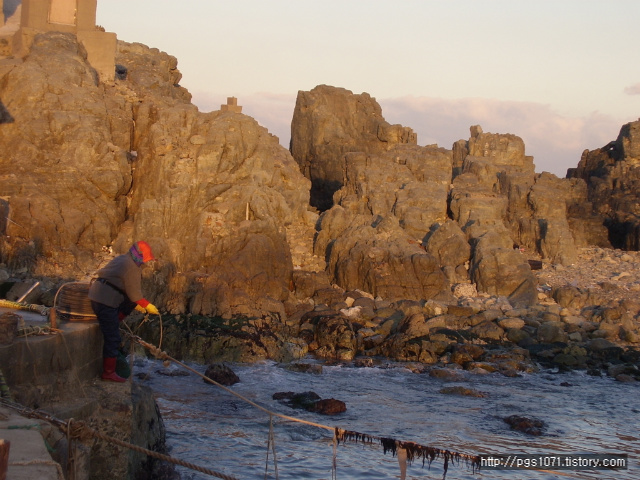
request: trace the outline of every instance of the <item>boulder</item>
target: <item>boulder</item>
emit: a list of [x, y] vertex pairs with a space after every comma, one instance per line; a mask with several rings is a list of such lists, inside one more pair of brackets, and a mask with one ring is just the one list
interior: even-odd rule
[[352, 360], [355, 356], [357, 349], [357, 343], [355, 333], [349, 320], [339, 314], [320, 314], [313, 319], [315, 326], [315, 340], [317, 347], [314, 353], [318, 356], [329, 359], [346, 360]]
[[[432, 231], [426, 238], [425, 247], [426, 252], [434, 256], [445, 272], [450, 271], [449, 281], [456, 284], [456, 280], [463, 281], [469, 277], [464, 266], [470, 259], [471, 248], [464, 233], [457, 222], [449, 220], [440, 225], [437, 224], [433, 226]], [[461, 273], [460, 267], [464, 268]]]
[[329, 399], [323, 399], [316, 393], [312, 391], [302, 393], [286, 392], [278, 392], [274, 394], [272, 398], [282, 402], [293, 408], [304, 409], [311, 412], [319, 413], [325, 415], [333, 415], [346, 412], [346, 404], [342, 401], [331, 398]]
[[490, 321], [485, 321], [475, 326], [471, 329], [471, 333], [484, 340], [491, 341], [501, 341], [504, 335], [504, 330], [495, 323]]
[[[394, 217], [388, 217], [378, 221], [374, 218], [370, 218], [370, 224], [353, 226], [342, 231], [331, 244], [328, 268], [332, 275], [335, 283], [348, 290], [357, 288], [370, 292], [374, 295], [389, 299], [408, 299], [417, 300], [434, 298], [449, 293], [449, 284], [435, 259], [420, 248], [419, 244], [405, 234]], [[333, 216], [323, 217], [322, 228], [330, 220]]]
[[331, 398], [329, 399], [321, 399], [316, 401], [311, 411], [325, 415], [334, 415], [345, 412], [347, 410], [345, 402]]
[[537, 281], [526, 261], [520, 253], [504, 246], [504, 237], [493, 231], [489, 231], [476, 239], [471, 264], [470, 277], [479, 290], [495, 295], [508, 297], [511, 303], [516, 307], [531, 306], [537, 302]]
[[[240, 382], [239, 377], [227, 366], [221, 363], [213, 363], [208, 366], [205, 372], [205, 376], [214, 381], [222, 385], [229, 386], [234, 384]], [[205, 383], [209, 383], [207, 379], [204, 379]]]

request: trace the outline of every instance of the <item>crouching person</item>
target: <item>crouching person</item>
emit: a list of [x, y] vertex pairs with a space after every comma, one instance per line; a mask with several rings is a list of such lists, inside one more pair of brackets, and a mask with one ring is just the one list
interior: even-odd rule
[[116, 365], [118, 352], [122, 340], [118, 324], [135, 309], [147, 313], [155, 315], [159, 314], [157, 308], [143, 297], [141, 289], [141, 267], [147, 262], [155, 260], [150, 245], [143, 241], [137, 241], [127, 253], [116, 257], [103, 268], [98, 271], [98, 278], [93, 281], [89, 290], [89, 297], [94, 312], [97, 317], [104, 339], [103, 350], [103, 367], [102, 380], [122, 382], [127, 380], [116, 373]]

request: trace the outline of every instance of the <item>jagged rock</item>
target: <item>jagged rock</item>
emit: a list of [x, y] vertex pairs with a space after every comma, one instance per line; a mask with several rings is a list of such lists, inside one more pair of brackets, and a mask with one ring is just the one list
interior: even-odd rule
[[498, 341], [502, 339], [504, 335], [504, 330], [497, 325], [493, 322], [489, 321], [485, 321], [475, 326], [471, 330], [471, 332], [478, 337], [485, 340], [492, 341]]
[[[239, 377], [227, 366], [223, 364], [219, 363], [213, 363], [208, 366], [205, 372], [205, 376], [218, 383], [222, 385], [229, 386], [234, 384], [240, 382]], [[205, 379], [204, 379], [205, 383], [210, 383]]]
[[566, 335], [561, 325], [556, 322], [551, 322], [540, 325], [537, 331], [537, 340], [541, 343], [550, 343], [562, 342], [566, 340]]
[[577, 167], [566, 172], [568, 177], [583, 179], [587, 183], [589, 199], [596, 213], [605, 217], [611, 243], [616, 248], [635, 250], [640, 249], [640, 230], [637, 218], [638, 214], [640, 183], [640, 120], [623, 125], [617, 139], [603, 147], [592, 151], [585, 150]]
[[311, 312], [303, 317], [304, 321], [310, 322], [314, 325], [313, 336], [312, 340], [315, 344], [315, 354], [323, 358], [343, 360], [352, 360], [356, 354], [357, 345], [355, 333], [349, 320], [338, 313], [329, 311], [327, 312]]
[[318, 291], [330, 288], [330, 283], [329, 278], [326, 272], [314, 272], [298, 270], [293, 270], [292, 279], [294, 290], [296, 297], [303, 299], [311, 297]]
[[470, 272], [471, 278], [479, 290], [496, 295], [503, 295], [509, 297], [511, 302], [514, 306], [530, 306], [537, 302], [537, 282], [528, 265], [520, 254], [512, 249], [505, 246], [505, 238], [494, 231], [489, 231], [476, 239]]
[[343, 206], [352, 213], [385, 217], [391, 215], [397, 217], [399, 224], [411, 238], [421, 241], [435, 222], [444, 222], [447, 218], [447, 198], [451, 175], [451, 161], [450, 152], [442, 148], [399, 145], [386, 152], [373, 156], [361, 152], [345, 154], [344, 186], [332, 197], [335, 203]]
[[344, 180], [344, 154], [348, 152], [362, 152], [369, 154], [382, 152], [397, 144], [416, 144], [416, 136], [411, 129], [397, 125], [391, 125], [383, 119], [380, 105], [367, 93], [356, 95], [346, 89], [321, 85], [308, 92], [298, 92], [292, 123], [291, 151], [302, 172], [312, 182], [311, 197], [311, 204], [321, 210], [325, 210], [331, 206], [333, 193], [342, 187]]
[[[176, 58], [143, 45], [119, 42], [116, 63], [126, 68], [127, 76], [109, 85], [100, 85], [73, 35], [53, 32], [37, 36], [29, 56], [1, 79], [0, 96], [15, 120], [0, 127], [0, 144], [7, 153], [0, 163], [3, 195], [0, 210], [10, 212], [12, 222], [1, 222], [3, 259], [14, 269], [25, 268], [38, 273], [65, 277], [94, 271], [100, 262], [100, 247], [112, 245], [116, 254], [127, 250], [133, 241], [143, 238], [151, 244], [160, 263], [145, 285], [146, 296], [172, 313], [188, 312], [223, 316], [260, 314], [266, 309], [279, 315], [282, 308], [275, 304], [288, 298], [293, 266], [284, 226], [313, 222], [307, 211], [310, 183], [301, 175], [293, 158], [266, 130], [249, 117], [231, 112], [200, 113], [190, 102], [190, 94], [178, 84], [180, 77]], [[55, 174], [56, 182], [44, 181]]]
[[381, 297], [391, 299], [430, 299], [449, 292], [447, 280], [433, 257], [420, 248], [419, 244], [406, 235], [392, 216], [378, 222], [376, 218], [368, 218], [369, 222], [365, 224], [363, 216], [357, 217], [353, 225], [342, 229], [331, 224], [335, 220], [341, 223], [343, 216], [339, 213], [345, 210], [337, 205], [322, 218], [322, 229], [317, 242], [323, 241], [321, 236], [324, 231], [331, 232], [339, 231], [331, 244], [328, 268], [337, 284], [346, 289], [354, 289], [359, 288]]
[[552, 290], [552, 296], [557, 303], [561, 306], [567, 308], [581, 309], [583, 307], [588, 304], [599, 304], [601, 300], [597, 293], [591, 290], [582, 289], [568, 285], [564, 286], [558, 287]]
[[132, 182], [132, 170], [129, 155], [133, 125], [132, 106], [121, 98], [111, 95], [96, 81], [95, 72], [87, 62], [74, 35], [56, 32], [36, 35], [30, 53], [21, 64], [15, 66], [0, 80], [0, 97], [15, 121], [0, 125], [0, 143], [3, 153], [0, 163], [0, 179], [3, 195], [0, 210], [10, 213], [10, 222], [3, 220], [1, 226], [3, 258], [13, 270], [22, 268], [45, 275], [64, 277], [95, 268], [93, 253], [111, 242], [125, 218], [127, 198]]
[[[434, 256], [443, 269], [451, 283], [456, 283], [456, 280], [464, 280], [468, 278], [468, 273], [464, 266], [470, 259], [471, 248], [464, 233], [457, 222], [449, 220], [441, 225], [434, 225], [434, 230], [427, 238], [425, 245], [426, 251]], [[457, 296], [463, 296], [459, 287]], [[467, 288], [471, 288], [470, 284]]]

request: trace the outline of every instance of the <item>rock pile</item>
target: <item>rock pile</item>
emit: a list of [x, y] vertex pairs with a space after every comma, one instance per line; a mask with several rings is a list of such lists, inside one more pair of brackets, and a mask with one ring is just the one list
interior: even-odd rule
[[[301, 315], [296, 335], [305, 340], [311, 352], [322, 358], [345, 361], [353, 360], [357, 355], [381, 356], [401, 361], [433, 366], [447, 366], [482, 373], [497, 371], [509, 376], [528, 371], [535, 371], [541, 365], [562, 368], [584, 368], [595, 374], [608, 373], [621, 379], [640, 378], [639, 364], [640, 354], [640, 301], [635, 298], [640, 279], [640, 256], [608, 249], [587, 248], [579, 251], [577, 264], [569, 267], [546, 265], [537, 272], [537, 304], [524, 308], [513, 307], [506, 297], [476, 293], [472, 284], [460, 284], [453, 290], [460, 295], [449, 301], [404, 301], [392, 302], [356, 290], [346, 291], [337, 287], [316, 291], [306, 313]], [[609, 267], [598, 269], [596, 263], [605, 263]], [[596, 270], [601, 278], [593, 278]]]

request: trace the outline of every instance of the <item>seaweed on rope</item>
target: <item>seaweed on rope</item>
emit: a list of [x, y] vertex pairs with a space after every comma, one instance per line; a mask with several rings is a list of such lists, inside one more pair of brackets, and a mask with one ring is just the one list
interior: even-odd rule
[[443, 480], [445, 479], [450, 462], [458, 464], [462, 461], [471, 468], [473, 473], [480, 469], [480, 457], [471, 455], [462, 454], [454, 451], [440, 449], [434, 447], [424, 446], [414, 442], [406, 442], [386, 437], [380, 437], [342, 429], [336, 427], [335, 432], [337, 443], [351, 441], [372, 444], [378, 440], [383, 448], [383, 455], [389, 452], [395, 457], [400, 449], [406, 452], [407, 463], [412, 464], [415, 459], [422, 459], [423, 467], [427, 464], [429, 468], [436, 458], [442, 458], [443, 462]]
[[[254, 402], [240, 394], [230, 389], [170, 356], [166, 352], [155, 346], [130, 333], [131, 340], [148, 349], [154, 357], [165, 362], [172, 362], [179, 365], [229, 393], [273, 417], [277, 417], [289, 421], [306, 424], [334, 432], [334, 449], [337, 444], [349, 441], [372, 445], [378, 441], [382, 446], [384, 455], [389, 451], [394, 456], [398, 456], [400, 463], [411, 463], [417, 458], [423, 458], [423, 468], [426, 461], [429, 467], [436, 458], [442, 458], [444, 463], [443, 470], [443, 480], [445, 480], [450, 462], [458, 464], [462, 461], [472, 468], [473, 473], [480, 469], [480, 457], [422, 445], [412, 442], [404, 442], [386, 437], [379, 437], [308, 421], [274, 412]], [[403, 459], [398, 455], [401, 450], [403, 454]]]

